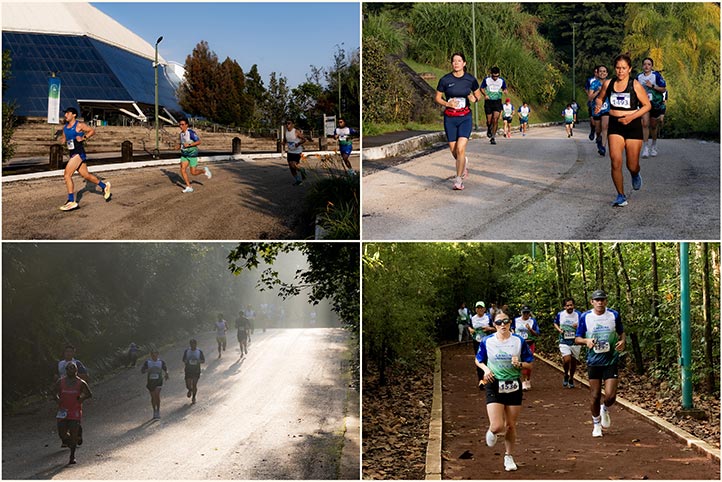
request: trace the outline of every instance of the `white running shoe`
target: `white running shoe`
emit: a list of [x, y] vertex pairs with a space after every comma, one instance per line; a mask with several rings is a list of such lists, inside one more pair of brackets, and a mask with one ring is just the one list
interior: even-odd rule
[[643, 148], [641, 156], [643, 158], [648, 158], [649, 156], [649, 149], [647, 145], [646, 144]]
[[488, 447], [492, 447], [496, 444], [498, 436], [489, 430], [486, 433], [486, 443]]
[[657, 147], [653, 145], [650, 149], [649, 152], [651, 157], [656, 157], [658, 153], [656, 148]]
[[209, 168], [208, 167], [204, 167], [205, 175], [208, 179], [210, 179], [212, 178], [212, 174]]
[[63, 211], [67, 211], [72, 210], [78, 208], [78, 203], [73, 201], [67, 201], [64, 205], [59, 208], [59, 209]]
[[194, 192], [194, 189], [192, 187], [188, 186], [186, 186], [184, 190], [181, 192], [186, 193], [190, 193]]
[[603, 435], [602, 430], [602, 426], [599, 424], [594, 424], [594, 426], [592, 434], [593, 437], [602, 437]]
[[103, 189], [104, 198], [107, 202], [111, 197], [111, 183], [106, 181], [104, 191]]
[[510, 471], [516, 471], [518, 467], [517, 466], [513, 459], [513, 456], [510, 454], [505, 454], [504, 457], [504, 465], [505, 471], [509, 472]]
[[464, 188], [462, 181], [460, 177], [457, 177], [455, 181], [453, 186], [453, 190], [463, 190]]
[[605, 429], [610, 427], [611, 425], [611, 419], [608, 410], [606, 410], [602, 408], [600, 411], [601, 419], [601, 427], [605, 428]]

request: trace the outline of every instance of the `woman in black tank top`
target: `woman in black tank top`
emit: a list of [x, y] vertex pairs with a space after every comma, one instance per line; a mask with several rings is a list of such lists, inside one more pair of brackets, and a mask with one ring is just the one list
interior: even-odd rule
[[604, 99], [608, 97], [610, 105], [608, 135], [608, 142], [612, 173], [612, 179], [617, 191], [617, 198], [611, 205], [619, 208], [628, 204], [624, 189], [622, 166], [624, 153], [626, 152], [627, 167], [632, 177], [632, 186], [634, 190], [639, 190], [643, 182], [640, 173], [639, 158], [643, 143], [642, 118], [651, 108], [651, 104], [642, 85], [635, 79], [631, 77], [631, 58], [626, 54], [621, 54], [614, 59], [615, 77], [604, 82], [600, 93], [595, 100], [595, 113], [600, 111]]

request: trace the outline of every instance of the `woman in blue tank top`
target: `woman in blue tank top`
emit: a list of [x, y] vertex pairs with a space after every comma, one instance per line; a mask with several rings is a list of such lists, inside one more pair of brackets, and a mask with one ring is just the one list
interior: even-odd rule
[[620, 207], [628, 205], [624, 189], [622, 166], [624, 153], [626, 152], [627, 167], [632, 177], [632, 186], [634, 190], [640, 190], [642, 183], [639, 160], [643, 142], [642, 118], [652, 107], [644, 88], [637, 80], [631, 77], [631, 59], [628, 54], [621, 54], [614, 59], [615, 77], [604, 82], [600, 93], [596, 98], [595, 112], [601, 112], [603, 99], [608, 98], [610, 107], [609, 116], [608, 136], [609, 150], [612, 172], [612, 179], [618, 194], [611, 206]]
[[64, 211], [72, 210], [78, 208], [78, 204], [75, 199], [74, 190], [74, 185], [72, 177], [76, 169], [82, 177], [88, 181], [98, 185], [103, 193], [105, 201], [108, 201], [111, 196], [111, 187], [110, 182], [102, 182], [94, 175], [89, 172], [86, 163], [86, 155], [84, 145], [86, 140], [95, 135], [95, 130], [84, 123], [77, 120], [78, 113], [75, 108], [71, 107], [66, 109], [64, 115], [66, 124], [63, 130], [63, 141], [66, 145], [69, 153], [69, 160], [66, 165], [64, 171], [64, 178], [68, 194], [67, 202], [59, 208]]

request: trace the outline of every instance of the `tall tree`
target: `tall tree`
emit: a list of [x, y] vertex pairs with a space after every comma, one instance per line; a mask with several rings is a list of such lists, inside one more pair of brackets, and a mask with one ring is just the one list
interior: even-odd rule
[[254, 64], [245, 76], [245, 93], [251, 104], [250, 106], [249, 127], [256, 128], [260, 127], [263, 123], [263, 108], [268, 94], [262, 80], [256, 64]]
[[185, 79], [178, 91], [179, 101], [182, 108], [192, 114], [214, 119], [217, 112], [218, 100], [216, 96], [218, 92], [218, 76], [219, 64], [217, 56], [209, 47], [208, 42], [203, 40], [196, 45], [191, 54], [187, 56], [185, 64]]
[[270, 76], [266, 99], [264, 104], [265, 110], [264, 118], [266, 126], [272, 128], [281, 126], [283, 122], [289, 115], [288, 107], [289, 103], [290, 92], [287, 86], [287, 79], [283, 76], [277, 76], [277, 72], [272, 72]]
[[5, 92], [7, 88], [7, 82], [11, 77], [12, 60], [9, 50], [3, 50], [2, 59], [2, 91], [3, 95], [2, 108], [2, 162], [4, 163], [13, 157], [15, 149], [12, 139], [15, 129], [15, 107], [14, 103], [8, 103], [5, 99]]

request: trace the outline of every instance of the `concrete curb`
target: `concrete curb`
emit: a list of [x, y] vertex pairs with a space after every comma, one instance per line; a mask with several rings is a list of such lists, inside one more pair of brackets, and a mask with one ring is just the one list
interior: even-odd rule
[[[707, 457], [720, 461], [720, 450], [702, 440], [674, 425], [662, 418], [644, 409], [621, 397], [617, 396], [616, 403], [620, 405], [625, 409], [639, 415], [651, 424], [684, 442], [689, 447], [693, 448], [699, 453]], [[536, 354], [533, 356], [563, 373], [562, 367], [540, 355]], [[575, 374], [575, 380], [589, 388], [588, 382]]]
[[[88, 168], [89, 172], [94, 173], [148, 167], [171, 165], [176, 165], [180, 162], [180, 158], [172, 158], [157, 160], [132, 162], [101, 165], [92, 166]], [[199, 157], [199, 162], [209, 162], [232, 161], [234, 160], [246, 162], [253, 162], [257, 160], [272, 159], [282, 157], [281, 153], [254, 154], [250, 153], [248, 154], [237, 154], [210, 156]], [[3, 176], [1, 180], [2, 183], [63, 176], [63, 170], [55, 170], [51, 171]], [[305, 153], [308, 157], [333, 155], [336, 151], [310, 151]], [[355, 151], [351, 154], [359, 154], [361, 151]]]
[[425, 475], [425, 480], [441, 480], [442, 421], [442, 396], [441, 373], [441, 349], [437, 346], [434, 370], [433, 399], [429, 427], [429, 434], [426, 454]]
[[438, 132], [420, 135], [382, 146], [367, 148], [363, 148], [362, 160], [379, 160], [397, 156], [424, 149], [435, 143], [445, 141], [445, 132]]

